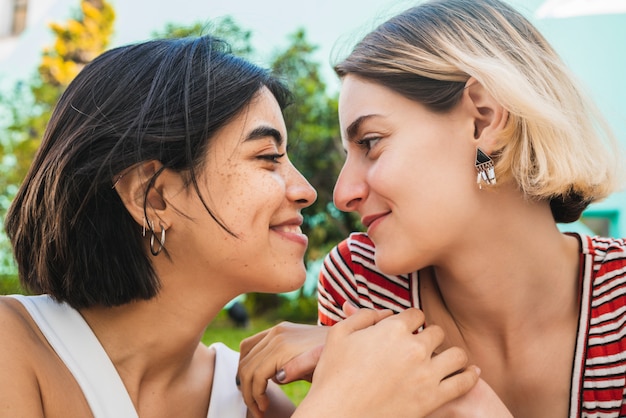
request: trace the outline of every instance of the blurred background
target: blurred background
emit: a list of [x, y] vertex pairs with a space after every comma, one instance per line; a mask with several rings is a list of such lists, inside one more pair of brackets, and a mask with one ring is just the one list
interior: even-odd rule
[[[320, 0], [315, 2], [287, 0], [175, 0], [0, 0], [0, 222], [28, 167], [37, 148], [52, 107], [65, 87], [85, 64], [106, 49], [158, 36], [178, 37], [191, 34], [214, 33], [228, 40], [236, 52], [283, 75], [296, 94], [297, 102], [289, 110], [286, 118], [291, 145], [290, 154], [296, 165], [318, 190], [319, 199], [305, 214], [305, 229], [311, 240], [307, 254], [308, 280], [301, 290], [285, 295], [249, 294], [233, 302], [206, 332], [206, 343], [221, 339], [236, 349], [241, 339], [282, 319], [313, 323], [316, 319], [316, 282], [321, 260], [328, 250], [352, 231], [361, 228], [357, 218], [339, 211], [332, 205], [332, 189], [343, 160], [336, 114], [339, 83], [332, 71], [332, 64], [345, 55], [359, 38], [388, 17], [414, 4], [414, 0]], [[626, 0], [509, 0], [511, 4], [526, 15], [545, 35], [580, 80], [605, 116], [617, 137], [626, 146]], [[605, 201], [592, 205], [575, 224], [560, 225], [560, 229], [610, 236], [626, 237], [626, 193], [617, 193]], [[7, 239], [2, 228], [0, 235], [0, 294], [21, 292]], [[296, 401], [307, 386], [295, 385], [292, 395]]]

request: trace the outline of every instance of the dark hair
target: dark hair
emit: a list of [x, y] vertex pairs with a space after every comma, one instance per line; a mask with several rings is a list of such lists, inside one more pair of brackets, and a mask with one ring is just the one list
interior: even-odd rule
[[[34, 161], [8, 212], [5, 223], [7, 233], [12, 243], [22, 285], [32, 293], [46, 293], [77, 308], [99, 305], [116, 306], [138, 299], [150, 299], [158, 293], [160, 282], [145, 251], [140, 229], [123, 204], [112, 184], [115, 175], [140, 162], [158, 160], [167, 168], [183, 173], [201, 198], [195, 174], [204, 161], [205, 152], [213, 135], [245, 108], [264, 85], [271, 91], [283, 110], [291, 97], [286, 87], [266, 70], [232, 54], [227, 43], [209, 36], [181, 39], [162, 39], [116, 48], [102, 54], [84, 68], [68, 87], [55, 108]], [[208, 213], [215, 217], [205, 202]]]

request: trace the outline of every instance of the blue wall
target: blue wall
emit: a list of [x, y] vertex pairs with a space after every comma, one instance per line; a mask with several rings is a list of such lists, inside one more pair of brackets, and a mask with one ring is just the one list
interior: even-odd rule
[[[594, 15], [557, 19], [553, 18], [537, 19], [529, 16], [581, 81], [588, 92], [604, 115], [623, 147], [621, 158], [626, 166], [626, 110], [626, 14], [616, 14], [612, 15]], [[583, 220], [602, 220], [607, 227], [607, 231], [594, 231], [616, 237], [626, 237], [626, 190], [611, 196], [604, 201], [591, 205], [583, 215]], [[561, 225], [561, 229], [572, 229], [578, 226]]]

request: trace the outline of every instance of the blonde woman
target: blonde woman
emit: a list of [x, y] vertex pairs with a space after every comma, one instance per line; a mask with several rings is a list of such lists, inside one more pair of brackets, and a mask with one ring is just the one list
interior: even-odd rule
[[[319, 283], [319, 320], [324, 326], [341, 322], [346, 316], [340, 308], [346, 301], [361, 307], [397, 311], [418, 307], [425, 313], [426, 330], [435, 325], [446, 333], [440, 349], [459, 346], [482, 371], [480, 393], [472, 392], [465, 403], [458, 401], [439, 411], [439, 416], [451, 416], [454, 409], [463, 416], [483, 406], [499, 411], [482, 416], [549, 417], [626, 416], [626, 241], [620, 239], [561, 234], [555, 223], [576, 221], [587, 206], [616, 190], [624, 156], [559, 57], [537, 30], [518, 12], [499, 0], [435, 0], [424, 3], [388, 20], [366, 36], [335, 69], [342, 81], [339, 108], [342, 142], [348, 156], [336, 184], [334, 199], [339, 210], [358, 212], [368, 234], [354, 233], [327, 256]], [[282, 381], [290, 381], [314, 366], [314, 351], [302, 343], [297, 349], [272, 347], [270, 339], [258, 337], [245, 343], [240, 372], [250, 373], [261, 359], [275, 368]], [[286, 339], [287, 326], [264, 334], [278, 341]], [[324, 329], [308, 330], [313, 347]], [[261, 357], [274, 349], [274, 357]]]

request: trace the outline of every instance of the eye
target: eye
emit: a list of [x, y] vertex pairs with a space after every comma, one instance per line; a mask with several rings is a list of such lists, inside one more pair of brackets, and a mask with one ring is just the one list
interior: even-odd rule
[[285, 156], [285, 153], [280, 154], [274, 153], [272, 154], [267, 154], [259, 155], [257, 158], [262, 160], [271, 162], [272, 163], [278, 164], [280, 163], [280, 159]]
[[382, 138], [380, 137], [371, 137], [367, 138], [364, 138], [356, 141], [356, 144], [361, 148], [366, 150], [366, 154], [370, 152], [369, 151], [375, 147]]

